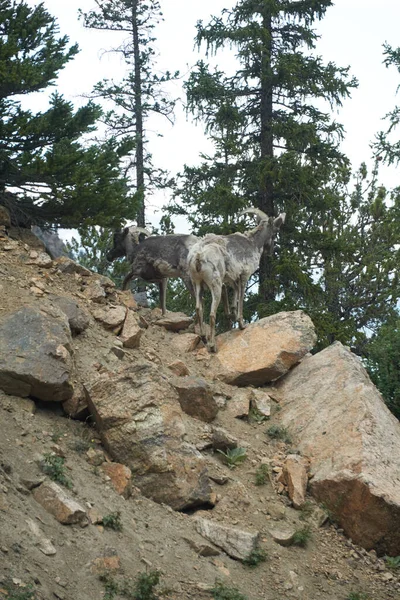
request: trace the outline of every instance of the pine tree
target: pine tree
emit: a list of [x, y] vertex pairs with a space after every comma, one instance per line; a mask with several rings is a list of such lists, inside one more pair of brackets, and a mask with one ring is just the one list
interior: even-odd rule
[[172, 121], [175, 102], [167, 96], [163, 87], [179, 74], [167, 72], [159, 75], [154, 68], [155, 56], [153, 30], [162, 17], [159, 0], [150, 0], [146, 3], [139, 0], [112, 0], [104, 1], [96, 0], [97, 10], [81, 14], [85, 27], [107, 31], [120, 31], [125, 37], [119, 47], [111, 50], [121, 55], [129, 72], [119, 83], [112, 80], [103, 80], [96, 85], [93, 92], [93, 97], [100, 98], [112, 104], [113, 108], [106, 113], [104, 121], [111, 134], [117, 138], [131, 143], [134, 147], [125, 165], [125, 173], [129, 178], [139, 204], [136, 218], [138, 226], [145, 227], [145, 199], [154, 188], [160, 188], [168, 185], [166, 173], [153, 166], [151, 154], [148, 150], [147, 122], [150, 115], [159, 115]]
[[[400, 162], [400, 141], [396, 133], [396, 129], [400, 122], [400, 106], [395, 106], [395, 108], [387, 114], [385, 118], [389, 123], [387, 130], [378, 133], [374, 147], [375, 151], [379, 158], [388, 164], [397, 166]], [[388, 44], [384, 44], [384, 63], [387, 68], [395, 66], [400, 74], [400, 47], [394, 48]]]
[[290, 297], [286, 294], [286, 307], [296, 306], [298, 298], [313, 293], [312, 275], [307, 269], [308, 255], [314, 250], [309, 244], [309, 221], [315, 213], [324, 214], [330, 207], [331, 197], [321, 194], [321, 188], [328, 186], [333, 171], [347, 168], [348, 162], [338, 148], [343, 132], [341, 125], [331, 120], [331, 113], [322, 109], [323, 102], [331, 108], [340, 105], [356, 84], [346, 68], [341, 68], [332, 63], [324, 65], [320, 57], [313, 55], [317, 38], [313, 26], [333, 3], [329, 0], [240, 0], [232, 10], [224, 10], [221, 17], [214, 17], [208, 25], [198, 22], [196, 40], [199, 47], [205, 42], [208, 56], [227, 45], [236, 51], [237, 68], [233, 75], [211, 70], [203, 60], [199, 62], [186, 84], [188, 109], [198, 120], [205, 122], [207, 131], [216, 143], [216, 151], [213, 157], [203, 156], [204, 162], [199, 168], [186, 167], [179, 192], [183, 201], [171, 210], [191, 214], [201, 232], [216, 225], [224, 231], [233, 228], [232, 217], [239, 207], [254, 205], [270, 215], [285, 211], [288, 216], [277, 248], [284, 258], [269, 260], [262, 258], [259, 275], [259, 294], [254, 298], [253, 313], [257, 309], [259, 317], [276, 311], [276, 299], [282, 296], [284, 281], [290, 278], [297, 293]]
[[113, 139], [102, 145], [83, 144], [81, 136], [93, 131], [102, 110], [91, 101], [75, 112], [72, 105], [56, 92], [51, 95], [48, 110], [35, 113], [25, 108], [29, 94], [47, 89], [55, 83], [58, 74], [79, 51], [76, 45], [69, 46], [68, 36], [58, 38], [58, 25], [42, 4], [32, 8], [22, 1], [3, 0], [0, 5], [0, 176], [0, 203], [8, 207], [14, 223], [75, 227], [83, 222], [119, 222], [121, 213], [126, 213], [126, 185], [119, 168], [122, 149]]

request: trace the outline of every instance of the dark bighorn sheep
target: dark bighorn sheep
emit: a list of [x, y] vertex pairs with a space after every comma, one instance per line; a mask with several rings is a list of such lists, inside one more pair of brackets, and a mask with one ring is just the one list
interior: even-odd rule
[[119, 257], [126, 256], [131, 263], [131, 269], [125, 278], [122, 286], [125, 290], [131, 278], [140, 278], [147, 282], [158, 284], [160, 293], [160, 302], [163, 316], [166, 312], [166, 292], [168, 278], [181, 277], [189, 290], [193, 294], [190, 278], [187, 273], [187, 258], [189, 249], [197, 240], [196, 236], [175, 234], [162, 236], [152, 235], [146, 230], [142, 228], [131, 226], [124, 229], [120, 232], [116, 232], [113, 237], [113, 248], [106, 254], [107, 260], [111, 261]]
[[269, 217], [259, 209], [249, 208], [239, 214], [254, 213], [258, 219], [257, 227], [245, 233], [236, 233], [225, 236], [210, 234], [201, 239], [190, 248], [187, 261], [190, 276], [195, 292], [197, 321], [200, 327], [200, 334], [204, 335], [202, 296], [202, 290], [205, 284], [210, 290], [212, 298], [210, 316], [210, 333], [209, 346], [211, 351], [215, 351], [215, 325], [216, 313], [221, 297], [223, 284], [232, 288], [234, 293], [233, 305], [234, 317], [242, 330], [245, 326], [243, 319], [243, 304], [246, 285], [250, 277], [257, 269], [264, 249], [272, 255], [274, 239], [285, 220], [285, 213], [280, 214], [277, 218]]

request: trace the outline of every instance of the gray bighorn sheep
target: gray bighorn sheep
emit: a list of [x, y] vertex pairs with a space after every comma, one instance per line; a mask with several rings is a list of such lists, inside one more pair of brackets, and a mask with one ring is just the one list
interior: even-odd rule
[[164, 236], [152, 235], [146, 230], [142, 228], [132, 226], [114, 234], [113, 239], [113, 248], [106, 254], [107, 260], [111, 261], [119, 257], [126, 256], [131, 263], [131, 269], [125, 278], [122, 287], [126, 289], [128, 282], [133, 278], [140, 278], [150, 283], [157, 283], [160, 291], [160, 302], [163, 316], [166, 312], [166, 294], [168, 277], [181, 277], [189, 290], [193, 294], [190, 278], [187, 273], [187, 257], [189, 248], [199, 239], [192, 235], [181, 235], [177, 234]]
[[244, 329], [243, 312], [243, 304], [246, 285], [251, 275], [257, 270], [263, 249], [272, 254], [274, 240], [285, 219], [285, 213], [280, 214], [277, 218], [269, 217], [259, 209], [250, 208], [243, 211], [240, 215], [247, 213], [255, 214], [258, 219], [257, 227], [243, 234], [239, 233], [223, 236], [210, 234], [197, 242], [190, 248], [187, 261], [190, 275], [195, 291], [197, 320], [199, 324], [201, 335], [204, 335], [202, 296], [202, 290], [205, 284], [210, 290], [212, 298], [210, 316], [210, 335], [209, 346], [211, 351], [215, 351], [215, 325], [216, 311], [220, 302], [223, 283], [233, 289], [233, 305], [234, 317], [238, 322], [240, 328]]

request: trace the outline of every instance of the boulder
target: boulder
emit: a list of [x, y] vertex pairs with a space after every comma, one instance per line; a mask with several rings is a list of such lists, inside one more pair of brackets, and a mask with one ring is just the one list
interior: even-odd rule
[[182, 377], [190, 375], [190, 372], [187, 366], [183, 361], [179, 360], [174, 361], [168, 365], [168, 368], [176, 375], [180, 377]]
[[71, 331], [74, 334], [78, 334], [86, 330], [90, 322], [90, 317], [85, 311], [81, 309], [78, 303], [67, 297], [62, 296], [50, 295], [49, 300], [61, 310], [66, 316], [68, 320]]
[[30, 396], [39, 400], [63, 402], [72, 397], [73, 391], [71, 380], [73, 365], [71, 354], [72, 350], [72, 341], [68, 321], [64, 314], [44, 305], [41, 310], [27, 306], [2, 318], [0, 322], [0, 389], [4, 390], [7, 394], [24, 397]]
[[63, 524], [74, 524], [78, 523], [84, 525], [88, 525], [88, 517], [85, 509], [72, 498], [56, 483], [47, 481], [42, 484], [33, 490], [33, 496], [38, 503], [42, 505], [45, 510], [54, 516], [56, 520]]
[[223, 525], [215, 521], [202, 518], [195, 518], [195, 524], [196, 531], [205, 538], [226, 552], [228, 555], [237, 560], [246, 560], [256, 548], [260, 534]]
[[132, 493], [132, 475], [131, 471], [127, 466], [117, 463], [112, 463], [104, 462], [101, 467], [103, 471], [110, 479], [113, 486], [117, 493], [121, 495], [126, 499], [130, 497]]
[[67, 273], [72, 274], [76, 273], [82, 276], [88, 277], [92, 275], [92, 272], [88, 269], [77, 263], [71, 259], [65, 256], [61, 256], [52, 261], [57, 270], [63, 273]]
[[282, 394], [280, 418], [282, 425], [289, 427], [302, 454], [310, 458], [311, 480], [311, 492], [319, 502], [323, 502], [336, 517], [341, 526], [354, 542], [368, 549], [375, 548], [379, 554], [400, 555], [400, 549], [400, 442], [400, 424], [387, 408], [381, 396], [370, 380], [358, 358], [338, 342], [315, 355], [307, 358], [280, 382], [279, 389]]
[[128, 309], [120, 337], [123, 343], [123, 346], [131, 349], [139, 347], [141, 337], [144, 331], [140, 326], [138, 319], [136, 315], [133, 311]]
[[308, 471], [309, 465], [307, 459], [298, 455], [292, 454], [287, 456], [285, 462], [283, 470], [283, 475], [284, 483], [287, 485], [289, 497], [292, 501], [294, 508], [299, 509], [304, 505], [306, 498], [306, 493], [308, 481]]
[[251, 406], [261, 417], [268, 418], [271, 414], [271, 397], [267, 393], [257, 389], [253, 389], [251, 392], [251, 401], [250, 399]]
[[176, 377], [171, 379], [171, 384], [177, 392], [180, 405], [183, 411], [189, 415], [206, 422], [211, 422], [216, 416], [218, 412], [218, 406], [213, 396], [212, 390], [208, 383], [203, 379], [199, 377], [189, 376], [184, 377]]
[[245, 389], [239, 389], [228, 401], [226, 405], [226, 409], [230, 416], [234, 418], [243, 418], [248, 416], [250, 408], [250, 401], [252, 397], [252, 391], [254, 390], [243, 388]]
[[182, 412], [174, 390], [160, 371], [159, 367], [147, 361], [138, 361], [118, 374], [104, 376], [85, 389], [89, 407], [96, 420], [104, 445], [113, 459], [130, 467], [135, 478], [135, 483], [144, 495], [160, 503], [165, 503], [177, 510], [211, 503], [212, 498], [205, 460], [195, 448], [182, 440], [186, 432]]
[[213, 358], [217, 377], [228, 383], [241, 386], [252, 385], [259, 386], [277, 379], [283, 375], [303, 358], [314, 346], [316, 340], [316, 336], [312, 320], [301, 310], [290, 312], [283, 312], [262, 319], [249, 325], [243, 330], [232, 330], [217, 337], [217, 355]]
[[177, 313], [172, 312], [158, 319], [153, 323], [156, 325], [161, 326], [170, 331], [174, 331], [175, 332], [186, 329], [193, 323], [193, 319], [182, 313], [179, 312]]
[[114, 306], [106, 306], [97, 308], [92, 311], [92, 313], [95, 319], [101, 322], [105, 329], [112, 330], [116, 332], [120, 330], [120, 327], [124, 321], [126, 316], [127, 310], [124, 306], [118, 305]]
[[192, 333], [184, 333], [174, 337], [171, 341], [171, 343], [175, 350], [181, 353], [186, 353], [194, 351], [198, 345], [200, 341], [200, 336], [196, 334]]

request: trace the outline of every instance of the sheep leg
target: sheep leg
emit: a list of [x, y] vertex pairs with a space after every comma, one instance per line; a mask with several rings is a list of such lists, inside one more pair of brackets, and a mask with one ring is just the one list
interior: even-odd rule
[[238, 291], [238, 320], [239, 328], [244, 330], [245, 326], [243, 318], [243, 311], [244, 295], [247, 281], [245, 278], [241, 277], [239, 280]]
[[194, 283], [194, 287], [196, 303], [196, 321], [199, 326], [201, 339], [202, 337], [203, 341], [205, 336], [204, 330], [203, 311], [202, 295], [202, 291], [201, 284], [197, 283]]
[[125, 277], [122, 284], [122, 290], [127, 290], [128, 288], [128, 284], [132, 279], [134, 275], [132, 269]]
[[222, 287], [217, 280], [213, 284], [210, 288], [212, 299], [210, 314], [210, 333], [209, 348], [211, 352], [216, 352], [215, 333], [216, 317], [216, 313], [221, 300]]
[[167, 286], [168, 278], [164, 278], [159, 281], [159, 287], [160, 303], [162, 311], [162, 315], [165, 316], [166, 312], [166, 298]]

